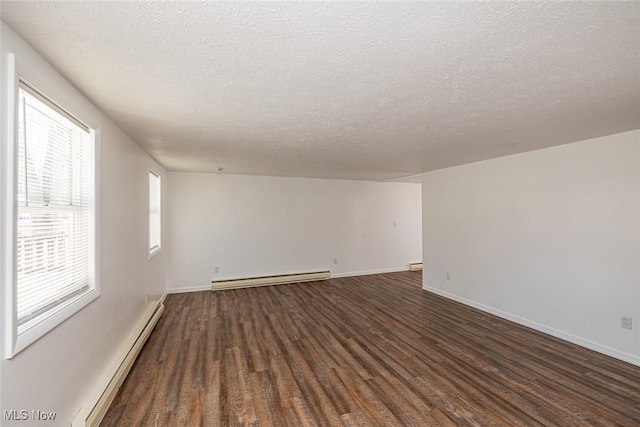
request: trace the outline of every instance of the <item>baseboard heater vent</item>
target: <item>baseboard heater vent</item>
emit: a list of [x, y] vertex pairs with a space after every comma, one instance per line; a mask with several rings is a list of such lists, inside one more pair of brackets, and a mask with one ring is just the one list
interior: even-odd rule
[[312, 272], [292, 274], [260, 277], [236, 279], [219, 281], [212, 281], [212, 291], [220, 290], [271, 285], [292, 283], [313, 281], [330, 279], [330, 271], [320, 271], [318, 272]]
[[142, 348], [164, 311], [164, 305], [159, 303], [150, 305], [139, 323], [125, 344], [121, 349], [108, 370], [72, 421], [72, 427], [95, 427], [99, 425], [129, 372]]
[[410, 269], [410, 271], [421, 271], [423, 268], [423, 263], [411, 263], [410, 265], [409, 263]]

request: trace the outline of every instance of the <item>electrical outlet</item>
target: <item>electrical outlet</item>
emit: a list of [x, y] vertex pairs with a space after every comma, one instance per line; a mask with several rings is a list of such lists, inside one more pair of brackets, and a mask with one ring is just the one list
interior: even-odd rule
[[150, 297], [149, 293], [148, 295], [147, 293], [145, 297], [145, 302], [148, 303], [149, 303]]
[[625, 329], [632, 329], [632, 319], [631, 317], [621, 316], [621, 327]]
[[396, 227], [397, 225], [396, 221], [393, 221], [393, 227]]
[[338, 260], [339, 259], [335, 258], [334, 257], [333, 262], [336, 266], [338, 264]]
[[217, 274], [219, 273], [219, 267], [214, 267], [214, 273]]
[[448, 271], [446, 274], [446, 279], [449, 280], [450, 280], [450, 274]]

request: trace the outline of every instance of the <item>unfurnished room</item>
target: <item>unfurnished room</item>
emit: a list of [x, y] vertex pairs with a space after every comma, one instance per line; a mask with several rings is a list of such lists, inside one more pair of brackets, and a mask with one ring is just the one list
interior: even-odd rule
[[531, 2], [527, 1], [116, 1], [0, 1], [0, 426], [205, 426], [640, 426], [640, 1]]

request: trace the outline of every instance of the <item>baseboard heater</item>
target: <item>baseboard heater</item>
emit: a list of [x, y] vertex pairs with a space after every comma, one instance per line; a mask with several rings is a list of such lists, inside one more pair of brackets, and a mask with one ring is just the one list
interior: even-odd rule
[[99, 425], [134, 363], [142, 348], [164, 311], [164, 305], [159, 302], [149, 306], [144, 315], [125, 344], [118, 353], [109, 369], [102, 378], [83, 406], [72, 421], [72, 427], [95, 427]]
[[423, 268], [423, 263], [419, 262], [421, 263], [413, 263], [409, 264], [410, 268], [410, 271], [421, 271]]
[[292, 274], [269, 276], [216, 281], [212, 281], [212, 291], [230, 289], [282, 284], [330, 279], [330, 271], [320, 271], [318, 272], [311, 272]]

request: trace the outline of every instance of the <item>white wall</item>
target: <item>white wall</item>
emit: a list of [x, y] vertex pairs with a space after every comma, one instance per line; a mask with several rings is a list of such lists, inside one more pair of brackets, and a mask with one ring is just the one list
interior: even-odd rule
[[[0, 359], [0, 374], [2, 378], [0, 410], [18, 409], [54, 411], [58, 414], [55, 422], [0, 422], [3, 426], [18, 425], [68, 426], [101, 374], [106, 370], [120, 346], [130, 334], [146, 308], [145, 294], [161, 295], [166, 288], [167, 239], [164, 239], [165, 250], [149, 261], [147, 257], [148, 195], [148, 168], [153, 167], [166, 180], [167, 174], [137, 145], [83, 97], [7, 26], [2, 23], [2, 111], [6, 113], [6, 72], [8, 51], [15, 53], [23, 65], [34, 71], [58, 90], [65, 101], [80, 106], [98, 118], [101, 134], [100, 163], [101, 172], [100, 251], [102, 296], [97, 299], [10, 360]], [[0, 154], [6, 159], [7, 141], [3, 140]], [[166, 213], [167, 190], [165, 185], [163, 209]], [[0, 200], [6, 200], [3, 181]], [[3, 324], [0, 333], [6, 333]], [[166, 237], [167, 231], [165, 220], [164, 232]], [[8, 243], [3, 238], [1, 246]], [[7, 125], [3, 116], [3, 126]]]
[[[406, 269], [409, 262], [421, 261], [421, 197], [419, 184], [401, 183], [384, 183], [357, 181], [182, 173], [170, 173], [170, 190], [172, 197], [170, 212], [171, 249], [169, 275], [169, 291], [209, 287], [211, 280], [215, 280], [330, 269], [333, 276]], [[214, 273], [214, 267], [219, 267], [219, 274]]]
[[[462, 301], [557, 336], [640, 365], [640, 130], [560, 146], [427, 173], [423, 175], [423, 222], [424, 288]], [[621, 315], [633, 317], [634, 330], [621, 329]]]

